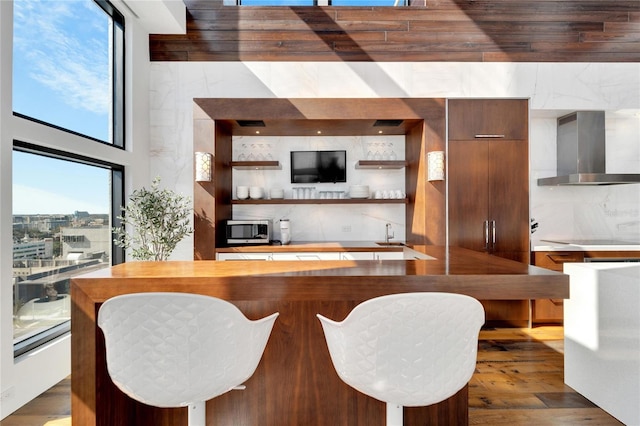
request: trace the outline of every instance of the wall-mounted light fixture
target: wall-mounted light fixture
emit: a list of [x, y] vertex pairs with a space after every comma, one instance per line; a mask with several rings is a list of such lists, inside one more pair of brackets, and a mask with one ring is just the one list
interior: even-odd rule
[[428, 163], [428, 181], [443, 181], [445, 178], [445, 156], [444, 151], [432, 151], [427, 153]]
[[207, 152], [195, 152], [195, 182], [210, 182], [212, 179], [212, 154]]

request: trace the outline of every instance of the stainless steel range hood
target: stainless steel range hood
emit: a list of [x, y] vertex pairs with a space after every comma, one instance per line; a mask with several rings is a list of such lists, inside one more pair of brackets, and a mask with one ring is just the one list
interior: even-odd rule
[[605, 111], [580, 111], [558, 118], [557, 137], [557, 177], [538, 178], [538, 186], [577, 185], [606, 185], [640, 183], [640, 174], [609, 174], [605, 172]]

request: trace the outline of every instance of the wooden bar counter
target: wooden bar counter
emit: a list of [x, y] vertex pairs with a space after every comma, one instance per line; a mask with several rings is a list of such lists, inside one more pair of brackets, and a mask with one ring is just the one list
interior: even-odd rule
[[[280, 313], [260, 364], [253, 377], [246, 382], [246, 390], [231, 391], [207, 403], [207, 423], [213, 425], [232, 426], [382, 426], [385, 422], [385, 405], [350, 388], [339, 379], [331, 363], [317, 313], [341, 321], [358, 303], [377, 296], [405, 292], [449, 292], [466, 294], [481, 299], [529, 299], [544, 298], [565, 299], [569, 297], [569, 276], [555, 272], [463, 249], [426, 246], [413, 248], [437, 259], [433, 260], [347, 261], [201, 261], [131, 262], [94, 272], [72, 279], [72, 418], [74, 425], [90, 426], [159, 425], [171, 426], [186, 425], [186, 408], [160, 409], [137, 403], [120, 392], [111, 381], [106, 370], [103, 335], [96, 325], [97, 312], [101, 303], [113, 296], [130, 293], [160, 291], [206, 294], [231, 301], [249, 318], [256, 319], [275, 312]], [[449, 400], [429, 407], [405, 408], [405, 425], [447, 424], [452, 425], [468, 425], [468, 391], [466, 387]]]

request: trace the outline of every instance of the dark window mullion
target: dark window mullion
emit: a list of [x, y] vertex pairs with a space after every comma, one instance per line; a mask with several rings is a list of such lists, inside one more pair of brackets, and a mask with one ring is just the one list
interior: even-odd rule
[[[124, 194], [124, 171], [121, 167], [120, 169], [112, 169], [111, 178], [112, 198], [111, 209], [112, 227], [118, 228], [122, 226], [122, 221], [118, 217], [122, 215], [121, 207], [125, 205]], [[112, 265], [116, 265], [125, 262], [125, 251], [123, 247], [118, 246], [114, 243], [115, 235], [112, 231], [111, 237], [112, 261]]]

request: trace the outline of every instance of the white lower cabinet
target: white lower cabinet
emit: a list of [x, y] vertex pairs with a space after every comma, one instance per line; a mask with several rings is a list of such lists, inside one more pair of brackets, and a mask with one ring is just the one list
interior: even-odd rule
[[378, 260], [402, 260], [406, 259], [405, 254], [402, 250], [397, 252], [374, 252], [375, 258], [373, 259]]
[[308, 261], [319, 260], [340, 260], [340, 252], [285, 252], [287, 253], [281, 252], [283, 253], [273, 253], [271, 260], [277, 261], [290, 260], [304, 260]]
[[403, 251], [386, 251], [364, 252], [288, 252], [266, 253], [259, 252], [249, 253], [217, 253], [217, 260], [225, 261], [240, 260], [264, 260], [283, 261], [300, 260], [307, 261], [330, 260], [404, 260], [427, 259], [434, 259], [431, 257], [423, 254], [411, 249], [405, 247]]
[[373, 252], [341, 252], [340, 255], [341, 260], [375, 260], [374, 254], [376, 254]]
[[247, 260], [272, 260], [272, 253], [217, 253], [216, 258], [217, 260], [222, 261]]

